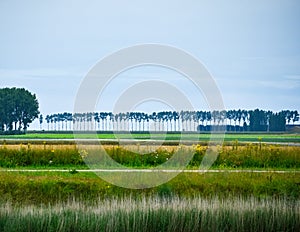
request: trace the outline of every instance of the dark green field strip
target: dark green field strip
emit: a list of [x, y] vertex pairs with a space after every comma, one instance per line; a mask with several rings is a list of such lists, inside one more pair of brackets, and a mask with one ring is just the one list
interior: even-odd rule
[[[182, 134], [144, 134], [138, 133], [113, 134], [109, 133], [109, 134], [92, 134], [85, 133], [83, 134], [77, 134], [75, 139], [101, 139], [105, 140], [110, 139], [118, 141], [123, 139], [148, 140], [164, 140], [169, 141], [171, 140], [175, 142], [191, 140], [189, 141], [202, 141], [206, 142], [210, 140], [210, 134], [199, 134], [195, 133], [189, 134], [184, 133]], [[227, 133], [224, 138], [224, 141], [231, 142], [236, 140], [242, 142], [279, 142], [300, 143], [300, 134], [256, 134], [250, 133], [252, 134]], [[18, 140], [27, 139], [51, 140], [70, 139], [70, 140], [74, 139], [74, 134], [63, 134], [55, 133], [51, 134], [41, 133], [33, 133], [35, 134], [17, 135], [12, 135], [0, 136], [0, 138], [2, 141], [9, 139], [14, 139]], [[218, 136], [219, 135], [215, 134], [213, 139], [223, 139], [222, 135]]]

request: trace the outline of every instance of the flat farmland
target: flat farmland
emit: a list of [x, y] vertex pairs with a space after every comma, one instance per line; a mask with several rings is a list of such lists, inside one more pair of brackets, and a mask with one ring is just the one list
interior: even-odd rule
[[[72, 140], [74, 134], [54, 134], [32, 134], [13, 136], [2, 136], [0, 146], [0, 231], [127, 231], [149, 231], [154, 230], [181, 231], [296, 231], [300, 226], [300, 157], [299, 134], [226, 134], [224, 146], [208, 145], [209, 134], [183, 134], [183, 141], [191, 141], [191, 145], [155, 145], [143, 144], [143, 141], [158, 141], [162, 140], [177, 141], [181, 134], [98, 134], [99, 139], [114, 141], [130, 139], [132, 135], [138, 142], [126, 145], [110, 143], [103, 146], [106, 153], [114, 160], [125, 167], [141, 173], [158, 166], [169, 160], [179, 148], [194, 155], [184, 172], [179, 172], [175, 178], [163, 184], [149, 188], [131, 189], [117, 186], [100, 178], [96, 173], [107, 168], [105, 163], [99, 163], [96, 170], [91, 170], [84, 160], [90, 156], [89, 151], [99, 146], [87, 145], [89, 150], [79, 150]], [[219, 155], [208, 172], [197, 172], [207, 150], [215, 146]], [[89, 140], [93, 135], [81, 134], [82, 138]], [[110, 171], [121, 171], [110, 167]]]
[[[291, 143], [300, 143], [300, 134], [268, 133], [225, 133], [225, 136], [217, 133], [212, 136], [208, 133], [168, 133], [164, 134], [160, 133], [120, 133], [122, 132], [114, 133], [100, 133], [96, 134], [96, 133], [77, 133], [76, 136], [77, 139], [92, 139], [113, 140], [117, 141], [123, 139], [128, 140], [132, 139], [137, 140], [149, 140], [153, 141], [157, 140], [172, 141], [182, 141], [207, 142], [211, 139], [213, 140], [220, 139], [224, 139], [225, 142], [231, 142], [235, 141], [242, 142], [256, 142]], [[23, 135], [0, 135], [0, 140], [31, 140], [29, 139], [36, 140], [70, 140], [74, 139], [74, 135], [71, 131], [70, 133], [30, 133]]]

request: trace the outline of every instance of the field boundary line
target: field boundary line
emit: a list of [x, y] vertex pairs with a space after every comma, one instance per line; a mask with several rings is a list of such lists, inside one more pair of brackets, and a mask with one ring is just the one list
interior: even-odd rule
[[[300, 173], [300, 170], [241, 170], [243, 169], [235, 170], [187, 170], [165, 169], [160, 170], [154, 169], [80, 169], [78, 170], [76, 169], [77, 172], [126, 172], [136, 172], [149, 173], [153, 172], [180, 173], [180, 172], [187, 173], [284, 173]], [[0, 172], [69, 172], [73, 170], [67, 169], [16, 169], [0, 169]]]

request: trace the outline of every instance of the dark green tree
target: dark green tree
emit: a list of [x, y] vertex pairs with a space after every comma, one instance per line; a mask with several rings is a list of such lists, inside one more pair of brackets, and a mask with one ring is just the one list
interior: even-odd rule
[[257, 109], [253, 110], [255, 111], [250, 111], [250, 126], [249, 126], [251, 131], [267, 131], [267, 115], [265, 111]]
[[42, 129], [43, 119], [43, 115], [41, 113], [40, 115], [39, 119], [40, 127], [41, 131]]
[[34, 119], [38, 118], [39, 112], [39, 105], [37, 100], [36, 95], [23, 88], [4, 88], [0, 90], [0, 131], [20, 131], [23, 129], [25, 132], [29, 125]]
[[297, 110], [296, 110], [292, 112], [292, 116], [293, 126], [295, 122], [299, 121], [299, 114]]
[[272, 113], [271, 111], [269, 118], [269, 131], [285, 131], [286, 129], [286, 120], [284, 112], [276, 113]]

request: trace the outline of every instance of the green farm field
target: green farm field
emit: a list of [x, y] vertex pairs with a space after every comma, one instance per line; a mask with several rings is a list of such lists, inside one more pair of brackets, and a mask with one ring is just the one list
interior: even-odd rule
[[[76, 134], [76, 138], [88, 139], [97, 138], [105, 140], [131, 139], [140, 140], [155, 140], [178, 141], [187, 141], [204, 142], [208, 142], [211, 136], [209, 133], [181, 133], [169, 133], [165, 134], [159, 133], [125, 133], [119, 132], [117, 133], [98, 133], [97, 136], [94, 134], [85, 133], [81, 134]], [[300, 134], [284, 133], [226, 133], [224, 139], [225, 142], [231, 142], [236, 140], [240, 142], [267, 142], [290, 143], [300, 143]], [[66, 133], [31, 133], [33, 132], [22, 135], [0, 135], [0, 140], [11, 139], [23, 140], [32, 139], [38, 140], [49, 139], [58, 140], [62, 139], [67, 140], [71, 140], [75, 138], [72, 132]], [[223, 138], [223, 135], [214, 134], [214, 138]]]

